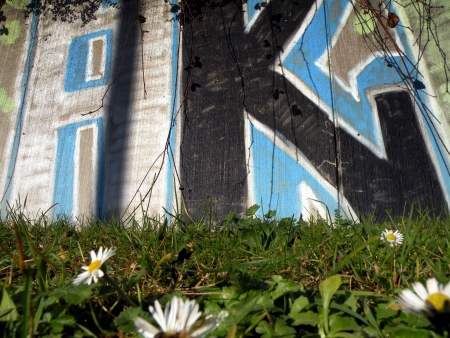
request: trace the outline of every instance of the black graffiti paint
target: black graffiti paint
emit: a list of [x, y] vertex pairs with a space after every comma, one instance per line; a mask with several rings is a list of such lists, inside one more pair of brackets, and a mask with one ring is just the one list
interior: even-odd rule
[[[247, 179], [248, 170], [244, 139], [244, 122], [248, 113], [290, 141], [306, 156], [323, 178], [337, 188], [347, 199], [355, 210], [367, 215], [375, 210], [381, 211], [390, 210], [393, 215], [403, 215], [405, 202], [420, 202], [422, 207], [435, 206], [439, 208], [444, 205], [444, 199], [414, 114], [412, 102], [407, 93], [400, 92], [378, 95], [376, 102], [388, 158], [381, 160], [355, 138], [333, 125], [328, 116], [280, 74], [273, 71], [273, 62], [284, 52], [282, 47], [302, 23], [314, 1], [285, 1], [277, 0], [267, 4], [249, 33], [244, 33], [244, 15], [241, 1], [229, 1], [206, 11], [196, 10], [197, 15], [186, 21], [183, 30], [183, 79], [184, 106], [182, 126], [181, 165], [182, 182], [189, 211], [193, 216], [200, 216], [209, 210], [211, 204], [216, 217], [223, 218], [231, 210], [244, 211], [248, 203]], [[193, 67], [196, 61], [201, 61], [202, 68]]]

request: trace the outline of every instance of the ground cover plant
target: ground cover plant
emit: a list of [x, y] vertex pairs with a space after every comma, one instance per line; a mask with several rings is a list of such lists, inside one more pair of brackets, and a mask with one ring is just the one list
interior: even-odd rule
[[387, 215], [385, 222], [375, 222], [370, 217], [357, 222], [345, 220], [336, 215], [335, 221], [277, 218], [276, 211], [269, 211], [262, 217], [255, 216], [259, 206], [252, 206], [242, 217], [233, 212], [222, 222], [214, 223], [209, 216], [196, 221], [176, 212], [158, 220], [145, 216], [140, 220], [73, 222], [65, 220], [50, 221], [45, 215], [32, 219], [19, 209], [9, 212], [0, 223], [0, 273], [2, 284], [0, 307], [0, 335], [7, 337], [136, 337], [202, 337], [448, 337], [450, 312], [449, 266], [450, 262], [449, 217], [412, 209], [405, 217], [392, 218]]

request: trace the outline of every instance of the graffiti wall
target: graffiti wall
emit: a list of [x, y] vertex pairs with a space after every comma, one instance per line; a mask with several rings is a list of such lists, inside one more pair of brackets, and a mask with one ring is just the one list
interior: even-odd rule
[[186, 1], [175, 3], [161, 1], [120, 2], [120, 11], [104, 3], [96, 13], [96, 20], [63, 22], [34, 13], [26, 20], [21, 13], [24, 4], [4, 5], [9, 35], [1, 35], [0, 52], [5, 55], [0, 90], [2, 160], [1, 164], [2, 216], [11, 205], [25, 205], [28, 211], [36, 214], [47, 211], [54, 217], [124, 217], [144, 211], [156, 216], [179, 209], [197, 218], [209, 212], [216, 219], [224, 218], [230, 211], [242, 212], [253, 204], [261, 205], [260, 214], [276, 209], [278, 217], [311, 217], [334, 218], [336, 214], [355, 219], [373, 213], [381, 217], [405, 214], [412, 204], [439, 212], [447, 211], [450, 200], [449, 109], [448, 70], [445, 54], [448, 49], [445, 8], [427, 2], [350, 0]]
[[[134, 4], [119, 10], [106, 6], [98, 8], [97, 18], [84, 25], [77, 21], [70, 23], [32, 14], [26, 22], [22, 12], [7, 13], [6, 27], [12, 24], [11, 15], [22, 17], [20, 35], [14, 44], [2, 43], [2, 54], [7, 56], [3, 63], [2, 82], [8, 85], [4, 90], [8, 96], [2, 107], [2, 213], [18, 203], [34, 214], [49, 211], [50, 215], [64, 215], [69, 217], [114, 215], [119, 217], [133, 211], [144, 197], [151, 209], [160, 211], [172, 201], [172, 186], [170, 161], [164, 153], [169, 132], [172, 128], [172, 92], [174, 75], [172, 64], [172, 39], [174, 22], [166, 4], [162, 1], [139, 5]], [[135, 21], [136, 12], [148, 18], [145, 22]]]

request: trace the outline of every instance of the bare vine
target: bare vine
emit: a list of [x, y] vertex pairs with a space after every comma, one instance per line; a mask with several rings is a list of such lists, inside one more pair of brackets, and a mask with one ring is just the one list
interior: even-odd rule
[[[425, 85], [418, 79], [418, 75], [423, 78], [419, 70], [419, 65], [431, 41], [437, 47], [442, 58], [443, 71], [445, 75], [446, 89], [446, 94], [450, 94], [449, 89], [449, 81], [450, 67], [445, 53], [440, 45], [438, 35], [437, 26], [434, 21], [432, 12], [434, 9], [443, 8], [443, 6], [431, 6], [431, 0], [412, 0], [410, 1], [390, 0], [383, 2], [376, 2], [372, 0], [350, 0], [354, 5], [355, 12], [363, 29], [366, 42], [383, 55], [387, 63], [387, 67], [393, 67], [397, 71], [406, 87], [412, 94], [416, 102], [430, 126], [435, 132], [442, 146], [449, 155], [450, 153], [448, 146], [443, 140], [436, 127], [435, 123], [441, 123], [419, 95], [419, 91], [422, 91], [428, 95], [424, 90], [426, 89]], [[417, 48], [417, 58], [412, 60], [398, 44], [393, 34], [393, 30], [402, 25], [400, 19], [393, 10], [393, 3], [405, 8], [412, 6], [419, 21], [419, 32], [415, 32], [411, 27], [403, 26], [403, 28], [408, 30], [415, 35], [415, 48]], [[375, 29], [370, 29], [370, 24], [375, 24]], [[400, 65], [396, 61], [397, 54], [400, 60]]]

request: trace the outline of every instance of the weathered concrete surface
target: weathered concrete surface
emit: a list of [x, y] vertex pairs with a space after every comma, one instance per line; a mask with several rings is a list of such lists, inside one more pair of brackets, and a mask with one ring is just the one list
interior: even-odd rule
[[[98, 18], [85, 25], [55, 21], [43, 16], [24, 19], [19, 7], [3, 6], [11, 34], [0, 37], [2, 64], [0, 71], [0, 127], [2, 216], [10, 204], [26, 202], [28, 213], [37, 214], [54, 205], [50, 212], [54, 216], [124, 216], [144, 210], [155, 216], [177, 207], [174, 201], [184, 199], [188, 213], [196, 217], [212, 210], [215, 218], [223, 218], [231, 210], [241, 212], [253, 204], [261, 204], [263, 212], [276, 208], [279, 216], [334, 218], [334, 209], [351, 218], [376, 211], [382, 216], [387, 209], [399, 216], [410, 202], [439, 211], [447, 210], [450, 201], [449, 108], [448, 78], [442, 54], [449, 50], [446, 8], [429, 9], [439, 35], [438, 46], [431, 41], [420, 56], [426, 40], [416, 43], [417, 33], [424, 24], [417, 15], [417, 3], [402, 7], [392, 3], [381, 14], [381, 22], [373, 19], [379, 2], [362, 0], [292, 1], [272, 0], [267, 2], [230, 0], [218, 2], [182, 1], [180, 7], [159, 0], [142, 2], [142, 6], [124, 2], [121, 12], [106, 6], [99, 11]], [[388, 11], [398, 15], [401, 24], [389, 29], [385, 22]], [[147, 19], [139, 24], [139, 15]]]
[[[53, 203], [57, 204], [53, 209], [54, 214], [79, 215], [101, 215], [107, 212], [123, 213], [127, 208], [130, 212], [149, 190], [156, 173], [161, 177], [153, 187], [149, 212], [160, 212], [167, 202], [167, 166], [162, 166], [165, 147], [171, 124], [172, 29], [171, 14], [163, 1], [146, 2], [140, 14], [148, 18], [141, 26], [135, 19], [136, 12], [125, 8], [121, 12], [111, 8], [102, 9], [95, 20], [82, 27], [80, 22], [69, 24], [35, 16], [29, 20], [19, 19], [23, 27], [18, 40], [12, 45], [1, 44], [1, 53], [6, 56], [6, 67], [2, 67], [2, 86], [15, 100], [14, 110], [1, 114], [3, 211], [7, 202], [14, 203], [19, 197], [23, 202], [26, 197], [28, 211], [46, 211]], [[13, 17], [23, 18], [21, 11], [6, 12], [9, 23]], [[141, 29], [147, 31], [141, 42]], [[35, 32], [31, 26], [37, 21]], [[108, 89], [101, 110], [102, 99]], [[31, 60], [27, 69], [27, 56]], [[93, 114], [84, 114], [96, 110]]]
[[[201, 25], [195, 20], [190, 20], [186, 32], [185, 66], [194, 56], [202, 62], [202, 69], [193, 68], [186, 74], [185, 86], [192, 85], [187, 99], [186, 118], [183, 124], [181, 163], [188, 204], [200, 214], [205, 210], [205, 198], [212, 195], [218, 215], [226, 215], [228, 205], [240, 206], [255, 203], [262, 205], [264, 210], [277, 209], [282, 215], [317, 214], [321, 205], [331, 211], [341, 208], [344, 213], [361, 212], [367, 214], [376, 211], [381, 217], [389, 209], [393, 215], [402, 215], [410, 203], [439, 210], [448, 208], [450, 189], [447, 118], [439, 103], [432, 96], [438, 83], [432, 85], [426, 64], [419, 63], [420, 74], [413, 69], [418, 60], [414, 37], [408, 28], [400, 26], [390, 28], [386, 26], [387, 10], [380, 13], [382, 25], [361, 4], [368, 2], [344, 0], [285, 2], [280, 0], [267, 2], [263, 8], [258, 1], [249, 1], [242, 11], [235, 2], [219, 8], [210, 8]], [[398, 14], [401, 22], [415, 19], [401, 7], [391, 3], [390, 11]], [[369, 2], [375, 14], [380, 2]], [[314, 201], [317, 205], [308, 213], [304, 209]], [[204, 152], [203, 144], [214, 144]], [[417, 81], [418, 91], [414, 92], [413, 81]]]

